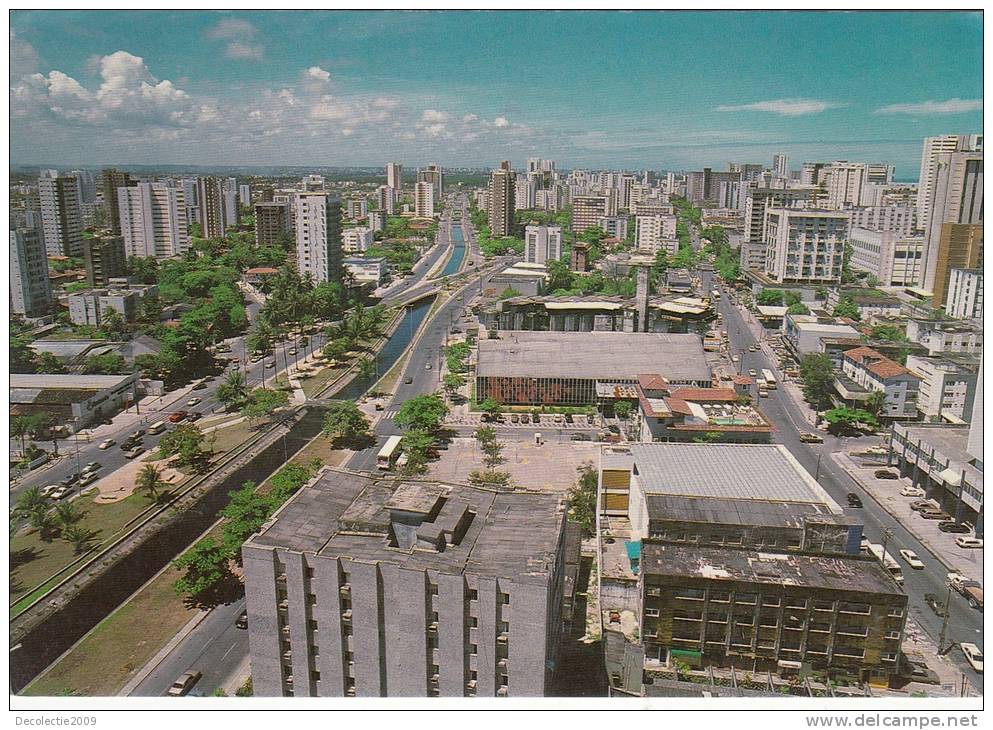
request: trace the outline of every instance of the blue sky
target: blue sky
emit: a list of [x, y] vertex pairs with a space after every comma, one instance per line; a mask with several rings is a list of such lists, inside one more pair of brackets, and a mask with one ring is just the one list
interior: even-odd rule
[[14, 163], [70, 165], [110, 163], [379, 165], [393, 158], [406, 164], [491, 165], [507, 157], [520, 166], [528, 156], [552, 157], [563, 167], [669, 168], [722, 167], [728, 160], [769, 163], [774, 152], [786, 151], [796, 167], [801, 160], [852, 159], [893, 162], [899, 178], [915, 178], [923, 136], [982, 131], [982, 21], [979, 13], [333, 12], [242, 13], [238, 12], [14, 11], [11, 16], [11, 152]]

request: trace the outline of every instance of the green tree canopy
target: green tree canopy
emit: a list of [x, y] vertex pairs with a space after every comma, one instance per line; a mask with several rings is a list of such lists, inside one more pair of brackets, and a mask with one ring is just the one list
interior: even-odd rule
[[432, 433], [437, 431], [448, 413], [448, 407], [440, 396], [434, 394], [416, 396], [405, 401], [400, 407], [393, 421], [402, 428]]
[[326, 411], [322, 429], [322, 433], [333, 440], [342, 439], [346, 440], [368, 435], [370, 426], [369, 420], [353, 401], [337, 400], [331, 402]]
[[834, 392], [834, 375], [833, 366], [830, 359], [827, 355], [819, 353], [809, 353], [802, 358], [800, 365], [800, 374], [803, 381], [803, 391], [805, 399], [816, 409], [821, 410], [831, 405], [831, 399]]

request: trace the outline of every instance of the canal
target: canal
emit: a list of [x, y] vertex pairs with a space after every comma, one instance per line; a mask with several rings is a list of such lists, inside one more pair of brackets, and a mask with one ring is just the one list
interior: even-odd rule
[[461, 226], [452, 224], [450, 229], [451, 231], [451, 239], [454, 245], [454, 248], [449, 260], [441, 273], [442, 276], [448, 276], [457, 272], [461, 265], [465, 255], [465, 242]]

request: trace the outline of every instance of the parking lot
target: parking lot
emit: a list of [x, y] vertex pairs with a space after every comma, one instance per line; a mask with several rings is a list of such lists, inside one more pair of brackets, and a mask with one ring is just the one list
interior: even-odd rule
[[832, 454], [834, 460], [863, 487], [867, 493], [897, 519], [946, 566], [975, 580], [983, 581], [983, 549], [965, 549], [957, 546], [954, 539], [960, 535], [943, 532], [938, 527], [939, 520], [926, 520], [910, 508], [911, 503], [922, 497], [907, 497], [900, 494], [901, 489], [912, 486], [909, 478], [891, 479], [878, 479], [873, 474], [880, 469], [879, 465], [862, 465], [859, 459], [854, 459], [847, 454]]

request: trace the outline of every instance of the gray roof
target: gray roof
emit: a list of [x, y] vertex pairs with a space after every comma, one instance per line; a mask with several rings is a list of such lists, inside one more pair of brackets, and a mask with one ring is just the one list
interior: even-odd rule
[[477, 376], [591, 379], [612, 380], [636, 380], [640, 373], [659, 373], [672, 382], [696, 382], [709, 381], [712, 375], [704, 354], [701, 337], [694, 334], [663, 334], [651, 333], [512, 331], [501, 333], [500, 339], [480, 339], [478, 351]]
[[804, 526], [804, 518], [827, 511], [826, 506], [813, 503], [805, 503], [715, 498], [687, 497], [659, 494], [651, 494], [646, 497], [649, 519], [681, 522], [799, 528]]
[[783, 445], [737, 444], [645, 443], [630, 445], [642, 490], [646, 494], [656, 494], [825, 504], [834, 511], [841, 510]]

